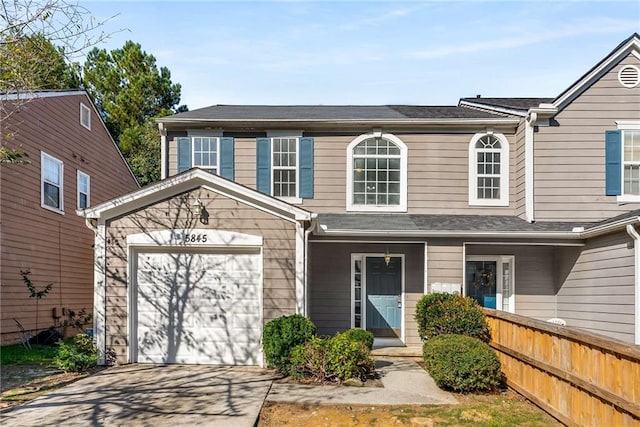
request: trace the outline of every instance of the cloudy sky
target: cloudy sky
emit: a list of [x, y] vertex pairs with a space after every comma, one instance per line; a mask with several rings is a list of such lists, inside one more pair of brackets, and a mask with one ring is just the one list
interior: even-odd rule
[[193, 109], [215, 104], [372, 104], [455, 105], [461, 96], [556, 96], [635, 31], [640, 33], [640, 2], [554, 1], [483, 1], [339, 2], [317, 1], [239, 1], [229, 2], [207, 1], [90, 1], [80, 2], [99, 19], [115, 16], [106, 23], [105, 32], [117, 32], [100, 48], [120, 48], [126, 40], [133, 40], [171, 71], [173, 81], [182, 84], [182, 103]]

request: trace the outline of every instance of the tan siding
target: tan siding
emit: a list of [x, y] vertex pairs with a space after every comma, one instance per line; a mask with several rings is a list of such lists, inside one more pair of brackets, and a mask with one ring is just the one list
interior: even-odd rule
[[[408, 213], [442, 214], [447, 213], [469, 214], [473, 213], [509, 215], [515, 213], [516, 199], [516, 181], [513, 176], [516, 169], [516, 149], [515, 134], [505, 134], [510, 144], [510, 207], [469, 207], [468, 202], [468, 151], [472, 133], [411, 134], [395, 133], [408, 147]], [[303, 201], [301, 207], [319, 213], [329, 212], [336, 213], [346, 212], [346, 177], [347, 171], [346, 158], [348, 145], [355, 139], [355, 135], [339, 135], [335, 136], [316, 136], [314, 147], [314, 198]], [[255, 189], [256, 179], [255, 138], [235, 138], [235, 172], [236, 182]], [[168, 172], [173, 175], [177, 170], [176, 139], [170, 141], [169, 152], [170, 167]]]
[[555, 264], [556, 248], [549, 246], [530, 246], [466, 245], [466, 256], [475, 255], [514, 256], [515, 266], [515, 313], [543, 320], [551, 318], [556, 316], [556, 272]]
[[558, 295], [558, 316], [566, 320], [568, 325], [586, 329], [630, 342], [634, 342], [634, 297], [635, 293], [634, 274], [634, 258], [633, 249], [627, 246], [631, 239], [626, 233], [622, 232], [590, 240], [585, 248], [578, 254], [566, 254], [561, 258], [567, 273], [562, 279]]
[[515, 199], [513, 202], [516, 215], [524, 218], [526, 211], [526, 199], [525, 154], [525, 123], [523, 119], [519, 125], [515, 137], [515, 163], [514, 167], [515, 179], [515, 190], [514, 188]]
[[[126, 361], [127, 343], [127, 293], [126, 288], [129, 281], [127, 274], [128, 255], [126, 251], [126, 237], [131, 234], [178, 228], [191, 228], [195, 227], [216, 230], [234, 231], [263, 237], [263, 259], [264, 309], [263, 313], [265, 322], [282, 315], [289, 315], [295, 313], [295, 224], [207, 190], [201, 189], [182, 195], [112, 221], [108, 226], [107, 265], [107, 313], [106, 330], [108, 347], [113, 347], [120, 356], [122, 361]], [[195, 220], [190, 211], [193, 202], [196, 198], [200, 198], [210, 215], [209, 224], [204, 225]]]
[[[39, 302], [38, 328], [43, 329], [53, 325], [52, 308], [86, 309], [91, 312], [93, 303], [93, 233], [75, 213], [77, 198], [77, 169], [90, 175], [90, 203], [93, 205], [138, 188], [127, 167], [93, 110], [92, 115], [92, 129], [88, 130], [79, 124], [79, 104], [91, 105], [84, 94], [31, 100], [23, 106], [20, 113], [14, 113], [3, 127], [14, 134], [12, 138], [3, 137], [2, 143], [12, 147], [20, 146], [29, 156], [30, 163], [25, 165], [3, 165], [0, 171], [0, 206], [2, 245], [0, 259], [1, 293], [1, 342], [10, 342], [18, 337], [14, 316], [28, 329], [36, 329], [35, 300], [28, 297], [28, 292], [19, 274], [22, 269], [32, 270], [31, 278], [38, 289], [53, 282], [53, 290]], [[63, 189], [64, 199], [64, 216], [40, 207], [41, 193], [40, 169], [41, 149], [64, 163]]]
[[428, 280], [429, 284], [436, 283], [452, 283], [463, 284], [463, 246], [460, 241], [438, 240], [430, 240], [428, 243]]
[[535, 135], [535, 191], [536, 217], [537, 221], [550, 220], [578, 220], [593, 221], [600, 220], [637, 208], [637, 204], [618, 205], [615, 196], [605, 196], [604, 134], [606, 130], [616, 129], [616, 120], [640, 120], [640, 86], [631, 89], [622, 87], [617, 80], [617, 74], [620, 68], [629, 64], [640, 65], [640, 59], [630, 55], [577, 98], [556, 116], [557, 126], [541, 127]]

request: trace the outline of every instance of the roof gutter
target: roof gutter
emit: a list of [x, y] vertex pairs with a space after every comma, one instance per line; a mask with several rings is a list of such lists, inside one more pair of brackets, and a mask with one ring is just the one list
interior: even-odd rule
[[539, 238], [576, 239], [582, 239], [581, 232], [548, 232], [544, 233], [538, 232], [492, 232], [488, 231], [484, 232], [470, 231], [444, 230], [440, 231], [436, 230], [418, 230], [414, 231], [390, 230], [381, 230], [377, 231], [369, 230], [323, 230], [321, 226], [318, 230], [322, 230], [319, 234], [325, 235], [346, 236], [396, 237], [467, 237], [502, 238]]
[[430, 119], [250, 119], [214, 119], [192, 118], [174, 118], [170, 117], [156, 119], [156, 123], [161, 123], [169, 125], [174, 124], [191, 124], [198, 123], [211, 125], [224, 124], [298, 124], [302, 123], [315, 124], [339, 125], [358, 124], [393, 125], [517, 125], [521, 119], [515, 118], [490, 118], [480, 119], [476, 118]]
[[491, 112], [495, 112], [512, 115], [523, 117], [527, 115], [527, 111], [496, 106], [480, 103], [476, 103], [464, 100], [459, 100], [459, 106], [467, 107], [483, 111]]
[[640, 222], [640, 216], [632, 216], [634, 217], [627, 218], [613, 222], [603, 225], [590, 228], [580, 233], [584, 238], [591, 238], [599, 235], [608, 233], [614, 231], [618, 229], [624, 229], [628, 225]]

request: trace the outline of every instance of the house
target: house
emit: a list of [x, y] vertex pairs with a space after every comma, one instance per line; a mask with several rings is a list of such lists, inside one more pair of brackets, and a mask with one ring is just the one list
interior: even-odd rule
[[97, 334], [100, 350], [113, 349], [123, 362], [262, 364], [261, 333], [264, 323], [279, 316], [300, 312], [312, 319], [322, 335], [355, 327], [371, 330], [380, 344], [420, 346], [414, 315], [416, 303], [424, 293], [436, 291], [461, 292], [484, 306], [541, 319], [561, 318], [569, 325], [640, 344], [640, 232], [640, 154], [640, 37], [635, 33], [556, 98], [462, 98], [457, 106], [244, 106], [216, 105], [159, 119], [162, 153], [162, 181], [81, 212], [96, 229], [96, 263], [102, 274], [96, 274]]
[[[68, 316], [69, 311], [79, 312], [83, 308], [91, 315], [93, 308], [93, 254], [94, 232], [86, 227], [85, 220], [74, 213], [76, 209], [85, 208], [138, 188], [137, 181], [108, 132], [90, 99], [84, 91], [44, 91], [27, 94], [2, 96], [3, 110], [7, 115], [3, 118], [0, 138], [3, 146], [20, 149], [27, 155], [25, 164], [1, 164], [0, 169], [0, 293], [0, 343], [13, 343], [21, 337], [17, 321], [31, 334], [54, 325], [59, 326]], [[30, 271], [29, 276], [38, 292], [51, 282], [52, 290], [38, 302], [31, 296], [21, 277], [20, 271]]]

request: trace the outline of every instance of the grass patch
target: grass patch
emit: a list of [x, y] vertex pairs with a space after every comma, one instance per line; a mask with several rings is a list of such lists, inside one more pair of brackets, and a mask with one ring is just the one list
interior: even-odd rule
[[58, 347], [56, 346], [41, 345], [33, 344], [30, 351], [20, 344], [13, 344], [0, 347], [0, 365], [51, 365], [56, 354]]

